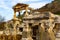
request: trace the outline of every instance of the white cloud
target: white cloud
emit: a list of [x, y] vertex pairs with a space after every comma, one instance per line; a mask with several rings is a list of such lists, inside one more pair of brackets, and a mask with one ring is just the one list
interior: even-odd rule
[[[43, 3], [39, 2], [38, 1], [42, 1], [42, 0], [10, 0], [10, 1], [9, 0], [0, 0], [0, 8], [3, 8], [3, 10], [0, 11], [1, 15], [3, 15], [6, 18], [6, 20], [9, 20], [12, 19], [12, 16], [13, 16], [13, 11], [12, 11], [12, 7], [18, 3], [26, 3], [29, 4], [29, 7], [35, 8], [33, 9], [39, 8], [43, 6], [46, 4], [46, 2], [43, 2]], [[33, 2], [35, 2], [33, 3]], [[4, 9], [6, 9], [4, 10]], [[36, 1], [37, 1], [37, 2]], [[27, 2], [28, 2], [28, 3]], [[30, 3], [29, 3], [30, 2]], [[4, 12], [5, 12], [5, 13]], [[4, 14], [3, 13], [4, 13]]]
[[29, 7], [35, 8], [33, 9], [39, 8], [45, 5], [46, 4], [48, 4], [46, 2], [42, 2], [32, 3], [38, 1], [43, 1], [41, 0], [20, 0], [16, 1], [18, 0], [13, 0], [12, 3], [12, 5], [16, 5], [18, 3], [22, 3], [31, 2], [29, 5]]
[[[25, 1], [25, 3], [29, 1], [32, 1], [30, 2], [35, 1], [43, 1], [41, 0], [11, 0], [10, 5], [14, 6], [15, 4], [20, 3], [24, 3]], [[43, 2], [45, 3], [38, 2], [40, 3], [33, 3], [29, 4], [30, 6], [29, 7], [35, 8], [39, 8], [45, 5], [47, 3]], [[8, 10], [8, 9], [12, 9], [9, 7], [8, 8], [9, 2], [7, 5], [5, 1], [4, 3], [4, 0], [0, 0], [0, 7], [1, 7]], [[9, 0], [5, 0], [7, 1]]]
[[0, 0], [0, 8], [7, 9], [7, 10], [10, 9], [3, 0]]
[[15, 0], [11, 0], [13, 1], [11, 2], [13, 6], [14, 5], [18, 3], [22, 3], [31, 2], [42, 1], [40, 0], [17, 0], [19, 1]]
[[[24, 2], [31, 1], [41, 1], [39, 0], [18, 0], [20, 2]], [[18, 1], [16, 0], [14, 0], [14, 1]]]
[[29, 4], [29, 7], [31, 7], [35, 9], [40, 8], [46, 4], [47, 3], [33, 3]]
[[[12, 6], [16, 5], [18, 3], [24, 3], [25, 1], [25, 3], [29, 1], [42, 1], [40, 0], [17, 0], [19, 1], [15, 0], [11, 0], [11, 2], [10, 2]], [[35, 9], [35, 8], [39, 8], [45, 5], [46, 3], [45, 2], [43, 3], [39, 2], [41, 3], [33, 3], [29, 4], [30, 6], [28, 7], [31, 7]], [[0, 7], [1, 7], [8, 10], [11, 9], [13, 8], [8, 7], [9, 3], [7, 4], [3, 1], [5, 0], [0, 0]], [[7, 1], [8, 1], [9, 0], [7, 0]]]
[[37, 0], [21, 0], [24, 1], [39, 1]]

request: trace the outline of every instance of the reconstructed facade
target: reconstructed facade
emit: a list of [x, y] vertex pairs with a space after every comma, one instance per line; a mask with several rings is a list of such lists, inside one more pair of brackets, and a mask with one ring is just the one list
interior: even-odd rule
[[[31, 14], [26, 17], [23, 18], [23, 22], [25, 23], [25, 27], [23, 29], [23, 34], [22, 38], [25, 39], [29, 40], [28, 39], [31, 38], [30, 40], [55, 40], [55, 35], [53, 31], [53, 29], [55, 26], [55, 15], [50, 12], [45, 12], [41, 13], [39, 12], [35, 12]], [[48, 35], [49, 35], [49, 36], [48, 37]], [[27, 37], [26, 38], [26, 36], [27, 36]]]
[[[14, 32], [16, 36], [17, 31], [18, 31], [21, 36], [21, 40], [57, 40], [55, 34], [56, 36], [56, 34], [58, 30], [57, 30], [59, 26], [56, 26], [60, 24], [57, 22], [57, 18], [53, 13], [49, 12], [43, 12], [41, 13], [37, 11], [32, 13], [32, 11], [29, 15], [28, 10], [29, 9], [28, 5], [24, 4], [19, 4], [19, 3], [13, 7], [14, 11], [14, 18], [13, 19], [15, 23], [14, 22], [14, 26], [13, 26], [15, 31]], [[19, 24], [19, 18], [17, 21], [16, 18], [17, 20], [16, 16], [16, 12], [17, 12], [21, 13], [19, 12], [23, 10], [26, 10], [26, 13], [24, 14], [23, 21], [23, 25], [21, 24]], [[16, 28], [17, 28], [17, 24], [20, 25], [20, 26], [17, 30]], [[31, 10], [30, 9], [30, 11], [31, 11]], [[20, 19], [20, 21], [21, 21], [21, 20]], [[21, 25], [22, 25], [23, 26], [21, 26]]]
[[[5, 35], [7, 33], [7, 35], [10, 35], [9, 39], [11, 36], [12, 35], [13, 35], [13, 39], [10, 40], [60, 40], [59, 37], [60, 34], [59, 33], [60, 30], [59, 29], [60, 24], [59, 26], [60, 22], [58, 20], [59, 18], [54, 14], [48, 11], [44, 12], [39, 12], [37, 11], [33, 12], [30, 10], [34, 10], [30, 8], [29, 8], [27, 4], [22, 4], [18, 3], [17, 5], [13, 6], [14, 14], [13, 19], [14, 20], [10, 21], [12, 25], [11, 27], [14, 27], [10, 30], [12, 31], [8, 30], [7, 24], [8, 26], [9, 22], [5, 24], [7, 32], [5, 32]], [[26, 11], [23, 18], [23, 23], [21, 24], [20, 25], [21, 19], [18, 19], [16, 16], [16, 12], [18, 12], [20, 16], [20, 11], [21, 11], [24, 10]], [[17, 35], [19, 35], [19, 39], [17, 39]], [[28, 11], [29, 9], [31, 12], [29, 14]], [[12, 30], [13, 28], [13, 32]], [[4, 38], [4, 37], [3, 36], [3, 38]]]
[[[37, 11], [32, 13], [32, 12], [29, 14], [27, 10], [28, 10], [28, 6], [23, 4], [23, 7], [21, 6], [22, 8], [21, 8], [18, 6], [16, 4], [17, 8], [15, 10], [17, 10], [18, 9], [19, 11], [25, 9], [26, 11], [24, 18], [23, 18], [23, 24], [24, 24], [23, 28], [21, 29], [22, 31], [21, 32], [22, 32], [22, 37], [21, 40], [55, 40], [56, 39], [56, 36], [55, 36], [57, 32], [57, 29], [56, 28], [58, 28], [58, 26], [57, 26], [59, 23], [58, 24], [56, 19], [57, 17], [53, 13], [50, 12], [42, 12], [42, 13], [39, 12]], [[20, 4], [19, 5], [20, 5]], [[18, 8], [19, 7], [19, 8]], [[14, 16], [15, 17], [15, 16]]]

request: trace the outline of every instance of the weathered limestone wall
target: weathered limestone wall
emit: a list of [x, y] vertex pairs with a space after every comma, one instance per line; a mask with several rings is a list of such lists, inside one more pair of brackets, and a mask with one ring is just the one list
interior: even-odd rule
[[0, 35], [0, 40], [16, 40], [21, 40], [22, 36], [20, 35], [16, 35], [16, 39], [14, 37], [14, 35], [7, 35], [4, 34]]

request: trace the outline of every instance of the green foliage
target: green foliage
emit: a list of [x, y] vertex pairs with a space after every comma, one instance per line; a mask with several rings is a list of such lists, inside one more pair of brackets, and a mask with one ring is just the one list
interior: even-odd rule
[[60, 11], [59, 11], [54, 14], [59, 15], [60, 15]]
[[0, 15], [0, 30], [4, 30], [6, 28], [4, 27], [5, 21], [4, 23], [5, 18]]
[[54, 0], [56, 1], [60, 1], [60, 0]]
[[6, 28], [4, 26], [5, 22], [0, 22], [0, 30], [4, 30]]
[[5, 18], [0, 15], [0, 22], [2, 22], [6, 19]]

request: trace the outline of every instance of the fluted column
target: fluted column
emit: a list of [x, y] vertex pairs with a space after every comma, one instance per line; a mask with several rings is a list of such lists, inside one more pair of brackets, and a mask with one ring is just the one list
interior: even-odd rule
[[28, 16], [28, 7], [26, 7], [26, 11], [25, 16]]
[[13, 17], [15, 20], [16, 16], [16, 11], [14, 11], [14, 17]]
[[50, 18], [49, 21], [49, 29], [48, 30], [49, 36], [51, 40], [55, 40], [55, 33], [54, 35], [53, 29], [55, 26], [54, 20]]
[[44, 40], [44, 35], [43, 35], [45, 30], [44, 25], [42, 22], [41, 25], [39, 25], [40, 32], [39, 30], [40, 34], [40, 40]]
[[13, 25], [14, 29], [13, 36], [13, 40], [16, 40], [16, 32], [17, 34], [16, 30], [16, 26], [17, 24], [15, 20], [15, 23]]

